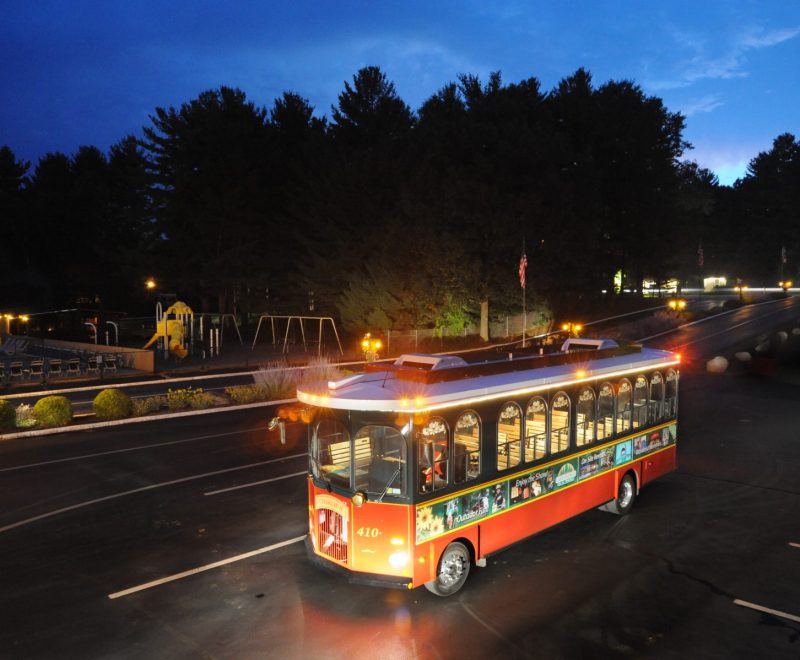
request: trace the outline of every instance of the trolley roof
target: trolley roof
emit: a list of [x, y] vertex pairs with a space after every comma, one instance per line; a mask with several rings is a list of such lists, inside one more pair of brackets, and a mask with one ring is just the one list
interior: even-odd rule
[[404, 354], [392, 364], [369, 364], [366, 372], [334, 381], [298, 388], [298, 401], [321, 407], [351, 410], [396, 412], [421, 412], [459, 406], [475, 405], [484, 401], [528, 395], [540, 391], [638, 373], [646, 370], [679, 365], [680, 356], [671, 352], [633, 345], [621, 346], [610, 340], [570, 340], [566, 341], [560, 352], [546, 355], [516, 354], [509, 353], [502, 359], [494, 357], [470, 364], [463, 357], [416, 354]]

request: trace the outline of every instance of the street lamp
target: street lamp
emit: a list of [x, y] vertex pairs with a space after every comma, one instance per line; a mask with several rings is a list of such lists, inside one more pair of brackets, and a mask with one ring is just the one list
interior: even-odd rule
[[365, 361], [372, 362], [378, 358], [378, 352], [382, 347], [382, 343], [380, 339], [372, 338], [371, 333], [367, 332], [364, 336], [361, 343], [361, 347], [365, 357]]
[[157, 284], [154, 278], [150, 277], [145, 281], [145, 288], [149, 291], [150, 291], [154, 290], [157, 286]]
[[583, 328], [582, 324], [574, 322], [564, 322], [561, 327], [562, 331], [566, 332], [569, 337], [578, 337]]
[[667, 304], [669, 308], [675, 312], [676, 316], [679, 316], [681, 312], [685, 310], [688, 302], [684, 299], [679, 298], [675, 298], [669, 300]]

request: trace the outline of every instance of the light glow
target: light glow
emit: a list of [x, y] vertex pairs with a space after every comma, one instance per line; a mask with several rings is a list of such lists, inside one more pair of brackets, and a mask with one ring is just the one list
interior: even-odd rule
[[[660, 362], [632, 365], [614, 371], [593, 373], [583, 370], [584, 374], [574, 373], [574, 378], [567, 380], [550, 381], [546, 383], [457, 399], [440, 403], [427, 403], [424, 397], [418, 396], [413, 399], [413, 403], [407, 398], [380, 400], [381, 408], [359, 407], [360, 401], [350, 401], [336, 397], [325, 396], [326, 404], [330, 405], [331, 401], [335, 402], [332, 407], [344, 409], [388, 411], [413, 414], [458, 407], [465, 407], [499, 399], [525, 396], [530, 394], [583, 383], [609, 379], [632, 374], [679, 365], [681, 361], [681, 355], [673, 353], [673, 357]], [[299, 401], [318, 406], [321, 397], [298, 389], [297, 396]], [[337, 404], [347, 404], [345, 408]]]
[[393, 568], [398, 569], [405, 567], [408, 563], [409, 557], [407, 552], [397, 552], [389, 555], [389, 563]]
[[556, 383], [549, 383], [541, 385], [470, 398], [439, 404], [434, 404], [415, 410], [401, 410], [397, 412], [425, 412], [462, 406], [466, 407], [488, 401], [504, 398], [513, 398], [536, 392], [554, 389], [556, 387], [567, 387], [581, 383], [604, 379], [608, 379], [652, 369], [659, 369], [680, 364], [680, 359], [674, 359], [653, 365], [641, 366], [634, 368], [599, 374]]

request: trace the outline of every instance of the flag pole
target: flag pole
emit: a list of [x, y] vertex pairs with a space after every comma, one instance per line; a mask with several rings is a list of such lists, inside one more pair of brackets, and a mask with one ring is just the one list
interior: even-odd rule
[[520, 268], [520, 279], [522, 287], [523, 317], [522, 348], [526, 348], [526, 331], [527, 323], [526, 300], [526, 282], [525, 280], [526, 276], [527, 260], [525, 250], [525, 239], [523, 236], [523, 247]]

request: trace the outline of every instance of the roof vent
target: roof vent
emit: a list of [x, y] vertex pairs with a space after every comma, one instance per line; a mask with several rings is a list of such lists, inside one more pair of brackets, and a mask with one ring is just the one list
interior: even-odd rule
[[400, 366], [427, 371], [431, 371], [464, 366], [468, 364], [464, 359], [457, 356], [445, 355], [444, 356], [414, 353], [401, 355], [394, 363], [395, 366]]
[[616, 348], [619, 346], [616, 341], [608, 339], [568, 338], [561, 347], [561, 352], [570, 352]]

